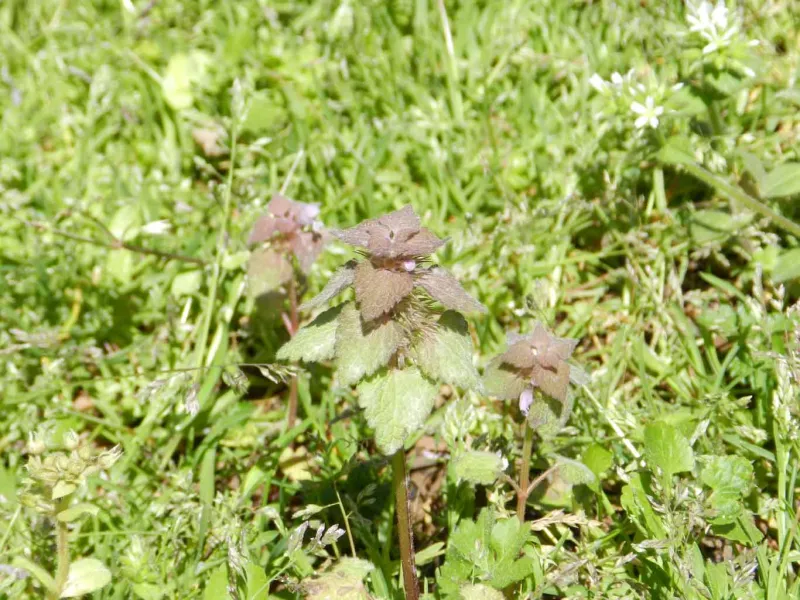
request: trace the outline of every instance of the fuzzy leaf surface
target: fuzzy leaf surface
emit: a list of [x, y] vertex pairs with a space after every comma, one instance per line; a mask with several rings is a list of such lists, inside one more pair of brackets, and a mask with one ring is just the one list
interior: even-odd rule
[[530, 384], [529, 380], [523, 377], [514, 369], [508, 365], [504, 364], [501, 357], [497, 357], [490, 362], [484, 370], [483, 383], [484, 390], [489, 395], [504, 400], [518, 399], [521, 394]]
[[462, 453], [455, 457], [452, 462], [453, 472], [459, 480], [464, 480], [473, 484], [490, 485], [494, 483], [504, 468], [504, 463], [503, 458], [496, 453], [485, 451], [471, 450]]
[[435, 381], [446, 383], [467, 390], [480, 388], [480, 380], [472, 360], [473, 349], [466, 321], [462, 315], [453, 311], [447, 311], [440, 318], [434, 331], [425, 333], [423, 337], [413, 348], [413, 356], [419, 368], [428, 376]]
[[356, 261], [349, 261], [335, 272], [319, 294], [299, 307], [300, 311], [312, 310], [327, 303], [354, 283]]
[[375, 324], [365, 324], [354, 305], [350, 303], [344, 306], [338, 319], [335, 352], [337, 363], [337, 372], [342, 385], [353, 385], [364, 377], [370, 375], [388, 363], [392, 356], [404, 341], [404, 332], [401, 326], [393, 321]]
[[365, 380], [358, 386], [360, 406], [365, 409], [365, 414], [369, 425], [375, 432], [376, 443], [381, 452], [387, 455], [391, 455], [402, 447], [406, 439], [423, 425], [433, 407], [438, 388], [415, 367], [403, 369], [393, 369], [381, 372], [369, 379]]
[[318, 362], [331, 359], [335, 354], [336, 336], [339, 323], [339, 317], [345, 305], [340, 305], [327, 310], [320, 314], [311, 322], [299, 329], [293, 338], [286, 343], [279, 349], [277, 356], [278, 360], [313, 362]]
[[414, 284], [412, 274], [380, 268], [375, 268], [370, 261], [365, 261], [358, 264], [355, 270], [354, 285], [360, 312], [365, 321], [371, 321], [390, 311], [402, 300], [412, 292]]
[[449, 309], [466, 313], [478, 312], [485, 313], [486, 309], [482, 304], [465, 291], [459, 282], [446, 270], [436, 267], [421, 273], [417, 278], [416, 283], [424, 289], [433, 298]]

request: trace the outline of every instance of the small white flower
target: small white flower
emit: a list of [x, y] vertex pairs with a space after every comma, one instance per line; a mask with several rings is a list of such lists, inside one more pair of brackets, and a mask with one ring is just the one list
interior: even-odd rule
[[601, 77], [596, 73], [591, 76], [589, 80], [589, 84], [597, 91], [601, 93], [605, 93], [609, 84]]
[[163, 235], [171, 230], [171, 224], [166, 220], [158, 220], [145, 224], [141, 229], [142, 233], [150, 235]]
[[624, 80], [622, 76], [617, 72], [613, 72], [610, 78], [611, 82], [617, 87], [621, 86], [624, 82]]
[[657, 127], [659, 123], [659, 118], [663, 113], [663, 107], [655, 105], [655, 102], [652, 96], [647, 96], [644, 105], [636, 101], [631, 104], [631, 111], [639, 116], [637, 118], [634, 123], [635, 127], [641, 129], [648, 125], [653, 128]]

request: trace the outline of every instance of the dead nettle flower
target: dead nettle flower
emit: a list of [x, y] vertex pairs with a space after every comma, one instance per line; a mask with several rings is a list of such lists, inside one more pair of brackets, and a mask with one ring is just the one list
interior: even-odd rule
[[[485, 371], [484, 386], [487, 393], [501, 399], [518, 399], [521, 412], [526, 416], [534, 429], [552, 425], [563, 426], [569, 416], [572, 402], [569, 386], [570, 381], [577, 384], [585, 383], [585, 375], [581, 369], [567, 362], [578, 343], [577, 339], [559, 338], [549, 332], [542, 324], [537, 322], [529, 335], [508, 334], [508, 350], [490, 362]], [[554, 406], [546, 399], [557, 401], [558, 405]], [[542, 393], [536, 399], [534, 394], [536, 390]]]
[[[359, 400], [382, 452], [392, 454], [400, 448], [408, 435], [420, 427], [431, 410], [439, 384], [445, 383], [465, 389], [479, 388], [480, 383], [472, 362], [472, 346], [466, 321], [459, 312], [484, 312], [484, 307], [464, 290], [453, 276], [443, 269], [426, 265], [428, 256], [446, 242], [421, 226], [419, 218], [409, 205], [377, 219], [368, 220], [353, 228], [331, 233], [339, 239], [360, 249], [364, 259], [350, 261], [336, 272], [319, 295], [300, 308], [307, 309], [323, 305], [351, 286], [355, 289], [355, 302], [347, 302], [327, 310], [303, 328], [278, 353], [278, 359], [311, 362], [335, 359], [339, 381], [344, 385], [358, 384]], [[448, 311], [435, 309], [431, 299], [440, 302]]]
[[401, 209], [379, 218], [368, 220], [351, 229], [331, 231], [333, 235], [345, 243], [362, 249], [368, 260], [360, 261], [351, 261], [334, 274], [328, 284], [318, 296], [305, 304], [303, 308], [314, 308], [327, 302], [350, 286], [354, 287], [361, 317], [366, 321], [372, 321], [390, 312], [417, 287], [424, 289], [431, 297], [450, 309], [466, 312], [485, 312], [485, 308], [465, 291], [454, 277], [439, 267], [424, 267], [422, 263], [429, 255], [447, 242], [421, 226], [420, 219], [408, 205]]
[[251, 272], [272, 283], [273, 288], [286, 283], [292, 278], [294, 271], [291, 256], [294, 256], [301, 271], [306, 274], [323, 249], [326, 239], [318, 219], [320, 210], [318, 205], [294, 201], [276, 193], [267, 206], [267, 213], [256, 221], [248, 240], [249, 245], [260, 244], [259, 248], [252, 253], [250, 268]]

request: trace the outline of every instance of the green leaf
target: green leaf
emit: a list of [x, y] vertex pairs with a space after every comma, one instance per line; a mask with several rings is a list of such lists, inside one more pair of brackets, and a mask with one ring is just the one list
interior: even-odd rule
[[701, 473], [701, 481], [716, 492], [733, 493], [742, 496], [748, 491], [752, 483], [754, 475], [752, 464], [746, 459], [739, 456], [715, 456], [710, 460]]
[[178, 297], [190, 295], [197, 292], [201, 288], [203, 277], [203, 271], [198, 269], [178, 274], [173, 280], [170, 289], [171, 295]]
[[118, 249], [109, 251], [106, 259], [106, 263], [105, 267], [115, 281], [121, 284], [128, 284], [132, 278], [134, 269], [133, 253], [124, 249]]
[[530, 385], [530, 381], [522, 377], [508, 365], [504, 365], [499, 357], [492, 360], [487, 366], [484, 371], [483, 382], [483, 387], [486, 394], [504, 400], [518, 399], [523, 390]]
[[52, 593], [56, 595], [57, 591], [55, 582], [52, 576], [42, 567], [24, 556], [18, 555], [12, 559], [12, 566], [23, 569], [29, 573], [44, 587]]
[[132, 590], [136, 597], [142, 600], [161, 600], [166, 595], [167, 591], [161, 585], [150, 583], [137, 583], [132, 586]]
[[396, 369], [381, 372], [371, 378], [364, 381], [358, 386], [359, 404], [364, 409], [368, 424], [374, 429], [377, 446], [385, 455], [391, 455], [402, 447], [408, 436], [416, 432], [424, 423], [433, 407], [438, 388], [416, 368], [411, 367], [402, 370]]
[[55, 500], [62, 498], [72, 493], [77, 489], [77, 485], [60, 480], [55, 485], [52, 490], [52, 499]]
[[246, 576], [246, 590], [245, 600], [267, 600], [269, 589], [269, 581], [263, 568], [252, 562], [248, 562], [245, 568]]
[[122, 241], [129, 241], [134, 238], [138, 234], [141, 223], [140, 205], [137, 202], [124, 205], [116, 211], [109, 224], [108, 228], [115, 238]]
[[689, 225], [691, 235], [695, 242], [699, 244], [703, 244], [715, 240], [724, 240], [738, 230], [750, 223], [753, 218], [753, 214], [742, 214], [735, 216], [723, 211], [713, 210], [702, 210], [695, 212]]
[[644, 484], [640, 473], [633, 473], [629, 483], [622, 488], [620, 499], [620, 503], [627, 514], [629, 519], [634, 522], [643, 534], [649, 538], [662, 539], [666, 538], [666, 529], [661, 519], [654, 510], [649, 501], [648, 496], [644, 488]]
[[590, 468], [581, 462], [570, 459], [560, 456], [556, 456], [558, 471], [562, 478], [570, 485], [593, 484], [596, 480], [595, 475]]
[[211, 62], [211, 58], [207, 53], [198, 50], [187, 54], [180, 53], [171, 57], [161, 82], [163, 95], [168, 104], [175, 110], [183, 110], [191, 107], [194, 101], [193, 92], [193, 84], [201, 82], [205, 77], [207, 68]]
[[337, 373], [342, 385], [353, 385], [365, 376], [369, 376], [388, 363], [397, 349], [404, 342], [404, 332], [399, 324], [390, 320], [383, 323], [371, 324], [366, 332], [360, 315], [354, 303], [348, 303], [343, 308], [339, 317], [335, 347], [337, 366]]
[[670, 137], [658, 153], [658, 158], [663, 162], [667, 164], [685, 164], [694, 162], [694, 156], [691, 143], [688, 139], [682, 136]]
[[451, 464], [455, 476], [460, 480], [465, 480], [473, 484], [492, 485], [504, 470], [505, 463], [504, 459], [496, 453], [485, 451], [470, 450], [459, 454], [454, 458]]
[[779, 255], [773, 270], [771, 274], [771, 278], [774, 283], [780, 283], [800, 277], [800, 248], [794, 248]]
[[460, 592], [462, 600], [503, 600], [504, 598], [502, 592], [481, 584], [468, 584], [461, 587]]
[[761, 188], [762, 197], [771, 198], [790, 196], [800, 193], [800, 163], [783, 163], [768, 173], [764, 179]]
[[413, 356], [418, 367], [434, 381], [446, 383], [466, 390], [479, 389], [480, 381], [472, 359], [473, 350], [466, 320], [462, 315], [454, 311], [446, 311], [440, 318], [434, 331], [425, 333], [421, 339], [413, 348]]
[[335, 354], [336, 337], [339, 324], [338, 319], [344, 305], [340, 305], [329, 309], [321, 313], [312, 321], [297, 331], [296, 335], [279, 349], [276, 357], [280, 360], [292, 361], [319, 362], [333, 358]]
[[607, 471], [613, 465], [613, 454], [608, 450], [599, 444], [592, 444], [584, 453], [582, 460], [585, 465], [599, 478], [603, 472]]
[[208, 579], [205, 588], [203, 596], [203, 600], [232, 600], [228, 590], [228, 573], [227, 564], [224, 563], [215, 570]]
[[663, 423], [656, 423], [646, 426], [644, 435], [645, 453], [650, 464], [658, 467], [669, 477], [677, 473], [691, 470], [694, 465], [694, 454], [688, 440], [673, 426]]
[[71, 522], [86, 514], [96, 516], [99, 512], [99, 508], [93, 504], [87, 503], [79, 503], [62, 511], [57, 515], [57, 519], [62, 522]]
[[111, 573], [101, 561], [91, 558], [84, 558], [76, 561], [71, 564], [69, 570], [68, 577], [60, 596], [62, 598], [70, 598], [88, 594], [109, 584], [112, 578]]

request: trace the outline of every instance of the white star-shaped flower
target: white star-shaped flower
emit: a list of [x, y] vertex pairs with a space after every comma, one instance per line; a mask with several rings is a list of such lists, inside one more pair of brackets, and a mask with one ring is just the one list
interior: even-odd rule
[[631, 105], [631, 111], [638, 116], [634, 123], [635, 127], [641, 129], [648, 125], [653, 128], [657, 128], [659, 123], [659, 118], [663, 113], [664, 109], [660, 106], [656, 106], [652, 96], [647, 96], [644, 104], [634, 101]]

